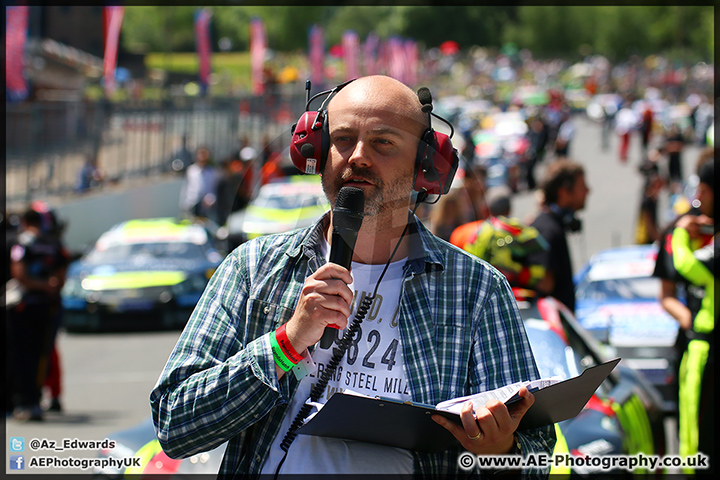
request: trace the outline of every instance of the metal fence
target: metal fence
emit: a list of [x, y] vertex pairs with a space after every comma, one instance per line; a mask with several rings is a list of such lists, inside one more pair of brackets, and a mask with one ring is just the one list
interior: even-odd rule
[[242, 139], [247, 139], [259, 152], [269, 140], [288, 145], [290, 124], [304, 108], [304, 96], [299, 92], [293, 96], [271, 93], [262, 97], [226, 98], [173, 97], [165, 100], [118, 103], [80, 101], [10, 104], [6, 106], [6, 167], [5, 198], [8, 206], [47, 197], [68, 197], [74, 195], [80, 171], [88, 158], [94, 158], [106, 182], [118, 183], [140, 178], [173, 173], [173, 159], [189, 163], [196, 148], [202, 145], [208, 147], [216, 160], [222, 160], [238, 150]]

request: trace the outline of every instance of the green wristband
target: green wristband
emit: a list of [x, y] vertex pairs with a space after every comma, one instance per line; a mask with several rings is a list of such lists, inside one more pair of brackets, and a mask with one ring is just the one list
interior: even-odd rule
[[285, 354], [277, 341], [275, 334], [275, 330], [270, 333], [270, 343], [275, 363], [284, 371], [287, 372], [291, 370], [295, 366]]

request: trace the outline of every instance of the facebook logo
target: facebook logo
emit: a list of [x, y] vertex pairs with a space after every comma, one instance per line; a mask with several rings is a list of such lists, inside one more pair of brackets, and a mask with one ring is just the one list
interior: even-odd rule
[[13, 470], [24, 470], [24, 456], [22, 455], [12, 455], [9, 457], [10, 465], [10, 469]]

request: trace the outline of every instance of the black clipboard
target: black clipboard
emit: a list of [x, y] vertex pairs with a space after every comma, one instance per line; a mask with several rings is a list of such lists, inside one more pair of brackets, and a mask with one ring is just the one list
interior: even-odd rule
[[[367, 442], [429, 453], [443, 451], [460, 445], [458, 441], [444, 428], [433, 421], [430, 416], [436, 413], [460, 424], [459, 416], [454, 413], [437, 410], [433, 407], [391, 400], [336, 393], [331, 397], [317, 414], [297, 430], [298, 434], [312, 435]], [[572, 418], [582, 410], [596, 390], [619, 362], [619, 358], [588, 368], [579, 375], [533, 392], [536, 400], [521, 421], [518, 430], [532, 429]]]

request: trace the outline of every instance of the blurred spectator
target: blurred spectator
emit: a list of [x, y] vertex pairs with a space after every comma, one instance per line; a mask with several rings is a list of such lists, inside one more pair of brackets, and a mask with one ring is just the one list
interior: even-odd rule
[[181, 192], [180, 205], [181, 213], [193, 215], [208, 218], [214, 218], [217, 199], [217, 191], [219, 179], [219, 175], [215, 167], [211, 162], [210, 151], [205, 147], [199, 147], [196, 153], [195, 162], [188, 167], [186, 171], [186, 178]]
[[570, 145], [575, 133], [575, 125], [569, 111], [563, 112], [563, 120], [559, 127], [555, 142], [555, 150], [556, 158], [566, 158], [568, 155]]
[[[660, 243], [653, 276], [660, 278], [661, 282], [660, 300], [663, 308], [674, 318], [678, 321], [680, 327], [675, 346], [677, 357], [672, 360], [675, 378], [679, 378], [679, 364], [678, 360], [686, 348], [688, 339], [686, 332], [692, 329], [692, 320], [700, 309], [704, 292], [691, 286], [690, 282], [677, 271], [674, 265], [673, 253], [673, 232], [678, 222], [686, 215], [704, 215], [710, 219], [714, 218], [714, 157], [710, 157], [698, 167], [699, 182], [695, 198], [689, 211], [676, 219], [663, 233]], [[696, 250], [708, 244], [713, 238], [713, 234], [703, 234], [691, 240], [691, 249]]]
[[477, 220], [487, 218], [489, 211], [484, 197], [485, 185], [485, 169], [481, 166], [476, 166], [464, 171], [464, 178], [454, 185], [448, 194], [441, 196], [437, 203], [433, 205], [429, 215], [430, 230], [437, 236], [447, 241], [454, 230], [460, 225]]
[[529, 142], [526, 164], [526, 181], [528, 190], [534, 190], [537, 185], [534, 172], [536, 165], [544, 159], [546, 145], [548, 140], [548, 128], [539, 115], [535, 115], [530, 121], [530, 127], [527, 134]]
[[530, 260], [530, 254], [547, 250], [550, 246], [534, 227], [527, 226], [514, 218], [510, 218], [511, 210], [511, 189], [502, 186], [490, 188], [486, 196], [490, 212], [490, 217], [463, 225], [454, 230], [450, 238], [451, 243], [488, 262], [499, 270], [513, 287], [534, 289], [545, 275], [545, 267], [540, 264], [533, 264]]
[[641, 140], [642, 152], [642, 157], [646, 158], [647, 155], [652, 133], [654, 126], [654, 118], [652, 110], [649, 104], [646, 103], [643, 108], [639, 126], [639, 132]]
[[224, 225], [228, 217], [233, 210], [239, 194], [243, 175], [242, 162], [238, 166], [235, 162], [235, 159], [231, 157], [223, 161], [217, 187], [217, 204], [215, 221], [220, 225]]
[[670, 182], [675, 182], [682, 183], [683, 179], [682, 172], [682, 152], [685, 146], [685, 140], [680, 128], [677, 124], [673, 124], [666, 133], [664, 145], [664, 149], [668, 156], [668, 174]]
[[651, 173], [645, 177], [642, 189], [642, 196], [640, 208], [635, 231], [635, 244], [652, 244], [660, 238], [660, 230], [658, 222], [658, 202], [660, 193], [664, 185], [662, 178], [657, 173]]
[[78, 173], [75, 189], [76, 192], [80, 193], [84, 193], [95, 187], [102, 185], [103, 179], [102, 171], [97, 167], [97, 158], [93, 155], [87, 155], [85, 162]]
[[629, 102], [625, 102], [616, 115], [615, 122], [615, 130], [618, 135], [620, 140], [619, 151], [619, 159], [623, 162], [627, 162], [630, 142], [630, 138], [632, 131], [636, 129], [638, 124], [638, 119], [636, 113], [629, 107]]
[[60, 292], [65, 280], [65, 271], [70, 258], [67, 251], [55, 236], [42, 232], [42, 214], [30, 208], [23, 216], [18, 240], [12, 247], [10, 255], [11, 276], [20, 284], [23, 290], [21, 301], [7, 311], [8, 331], [6, 347], [12, 362], [14, 418], [21, 421], [34, 420], [44, 420], [41, 405], [42, 388], [47, 372], [48, 362], [52, 349], [53, 332], [61, 304]]
[[[677, 272], [695, 288], [703, 292], [700, 308], [693, 314], [691, 327], [687, 332], [688, 342], [681, 360], [678, 383], [679, 389], [678, 398], [679, 454], [686, 458], [701, 453], [714, 452], [714, 326], [718, 316], [714, 306], [715, 250], [714, 236], [706, 246], [693, 250], [692, 242], [700, 238], [703, 226], [713, 228], [713, 220], [705, 215], [694, 216], [687, 215], [678, 220], [672, 235], [673, 265]], [[690, 474], [696, 473], [691, 470], [686, 472]]]
[[543, 265], [546, 270], [546, 275], [536, 286], [541, 293], [551, 295], [573, 311], [575, 307], [575, 297], [573, 281], [573, 269], [566, 237], [566, 232], [580, 231], [580, 223], [574, 213], [584, 208], [589, 189], [586, 183], [584, 168], [578, 163], [564, 159], [560, 159], [548, 165], [541, 186], [543, 202], [540, 212], [531, 224], [549, 244], [548, 250], [531, 254], [529, 260], [532, 264]]

